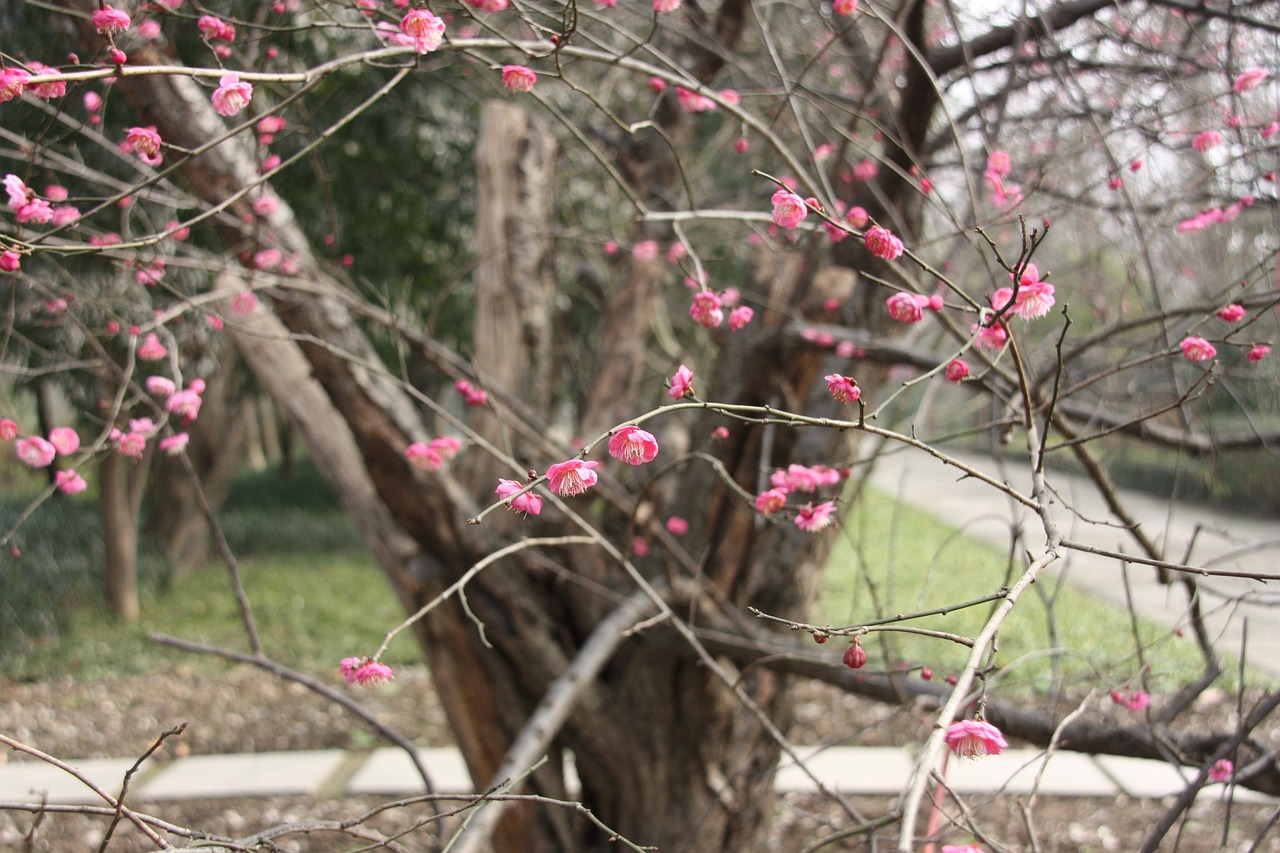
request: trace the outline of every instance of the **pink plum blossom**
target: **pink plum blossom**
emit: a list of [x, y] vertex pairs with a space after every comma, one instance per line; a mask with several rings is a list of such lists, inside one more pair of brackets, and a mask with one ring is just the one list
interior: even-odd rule
[[620, 427], [608, 440], [608, 451], [611, 456], [629, 465], [638, 465], [653, 461], [659, 450], [657, 440], [652, 434], [633, 425]]
[[157, 361], [163, 359], [167, 354], [167, 350], [160, 341], [157, 334], [153, 332], [147, 334], [143, 342], [137, 349], [137, 359], [144, 361]]
[[[901, 323], [912, 324], [920, 321], [923, 317], [923, 306], [919, 295], [903, 292], [899, 292], [892, 295], [885, 301], [891, 317]], [[927, 298], [923, 304], [927, 305]]]
[[107, 4], [93, 14], [91, 18], [91, 22], [98, 32], [105, 35], [113, 34], [128, 29], [131, 23], [130, 15]]
[[427, 447], [446, 461], [453, 459], [460, 451], [462, 447], [461, 443], [457, 438], [450, 436], [444, 436], [431, 440]]
[[1264, 344], [1255, 344], [1249, 351], [1246, 356], [1249, 362], [1255, 364], [1268, 356], [1271, 352], [1271, 346]]
[[405, 456], [411, 466], [420, 470], [435, 471], [439, 469], [444, 461], [440, 454], [423, 442], [414, 442], [405, 449]]
[[1002, 349], [1008, 341], [1008, 334], [1002, 322], [996, 322], [989, 325], [975, 324], [971, 330], [975, 337], [975, 346], [980, 349]]
[[50, 431], [48, 439], [60, 455], [67, 456], [76, 452], [80, 445], [80, 439], [77, 432], [72, 427], [57, 427]]
[[30, 75], [26, 70], [10, 67], [0, 68], [0, 103], [9, 101], [20, 96]]
[[166, 402], [166, 410], [171, 413], [183, 419], [184, 423], [189, 423], [197, 418], [201, 407], [202, 401], [201, 395], [193, 389], [188, 389], [176, 392], [169, 397]]
[[1135, 712], [1140, 712], [1148, 707], [1150, 700], [1149, 694], [1146, 691], [1140, 690], [1134, 692], [1128, 697], [1122, 700], [1124, 705], [1128, 710]]
[[73, 494], [85, 491], [87, 487], [87, 483], [77, 471], [73, 470], [60, 470], [55, 473], [55, 484], [60, 491], [67, 494]]
[[1237, 94], [1252, 90], [1262, 83], [1268, 77], [1268, 71], [1260, 67], [1252, 67], [1240, 73], [1235, 79], [1232, 86], [1233, 92]]
[[707, 112], [716, 110], [719, 106], [711, 97], [701, 94], [680, 86], [676, 86], [675, 91], [678, 103], [684, 112]]
[[659, 247], [657, 241], [653, 240], [647, 240], [636, 244], [631, 251], [634, 259], [640, 261], [649, 261], [657, 259], [659, 252]]
[[15, 450], [18, 458], [25, 464], [33, 468], [41, 468], [49, 466], [52, 462], [56, 454], [56, 447], [51, 443], [40, 436], [31, 436], [17, 441], [15, 445]]
[[855, 13], [858, 6], [858, 0], [834, 0], [832, 7], [832, 11], [839, 16], [849, 16]]
[[689, 313], [690, 318], [699, 324], [707, 328], [715, 328], [720, 326], [724, 318], [720, 296], [710, 291], [699, 291], [694, 294]]
[[229, 73], [219, 78], [219, 86], [212, 95], [212, 101], [215, 111], [221, 115], [227, 117], [235, 115], [244, 109], [252, 98], [253, 88], [250, 83], [241, 81], [236, 73]]
[[167, 378], [162, 376], [148, 376], [144, 383], [148, 393], [158, 396], [163, 396], [167, 397], [173, 394], [176, 390], [176, 385], [173, 380]]
[[502, 69], [502, 78], [504, 86], [514, 92], [529, 92], [537, 81], [537, 74], [527, 67], [519, 65], [505, 65]]
[[944, 738], [948, 747], [959, 756], [970, 759], [986, 755], [996, 755], [1009, 746], [999, 729], [983, 720], [964, 720], [952, 723], [948, 728]]
[[182, 432], [162, 438], [159, 442], [159, 449], [168, 456], [176, 456], [182, 453], [188, 445], [189, 441], [189, 433]]
[[[29, 83], [27, 90], [33, 96], [47, 100], [64, 96], [66, 95], [66, 81], [51, 81], [40, 83]], [[27, 64], [30, 70], [34, 74], [56, 73], [56, 70], [36, 61], [29, 61]]]
[[1192, 142], [1192, 147], [1199, 153], [1203, 153], [1222, 143], [1222, 137], [1221, 133], [1215, 130], [1207, 130], [1195, 136]]
[[125, 456], [140, 459], [144, 452], [147, 438], [144, 434], [135, 431], [125, 432], [118, 430], [112, 430], [112, 440], [118, 452]]
[[542, 498], [531, 491], [516, 495], [524, 487], [516, 481], [501, 478], [495, 491], [503, 501], [508, 501], [507, 506], [513, 512], [528, 515], [539, 515], [542, 507]]
[[9, 441], [17, 437], [18, 433], [18, 424], [10, 418], [0, 419], [0, 440]]
[[1208, 771], [1208, 778], [1214, 782], [1228, 782], [1234, 772], [1234, 765], [1232, 761], [1226, 758], [1217, 760]]
[[1180, 347], [1184, 356], [1188, 361], [1201, 362], [1213, 359], [1217, 354], [1216, 348], [1204, 338], [1195, 336], [1188, 336], [1181, 341]]
[[683, 536], [689, 531], [689, 522], [684, 518], [677, 516], [671, 516], [666, 520], [665, 525], [666, 529], [674, 536]]
[[400, 29], [404, 34], [412, 39], [415, 52], [419, 54], [425, 54], [436, 50], [441, 43], [445, 30], [445, 22], [427, 9], [415, 9], [407, 14], [400, 22]]
[[864, 245], [871, 254], [885, 260], [895, 260], [903, 254], [905, 249], [903, 242], [887, 229], [877, 225], [867, 230], [864, 235]]
[[693, 376], [692, 370], [682, 363], [676, 372], [670, 379], [670, 386], [667, 393], [669, 397], [677, 400], [692, 394], [691, 384]]
[[731, 330], [736, 331], [741, 330], [750, 323], [754, 316], [754, 310], [749, 306], [739, 306], [731, 311], [729, 318], [729, 326]]
[[682, 0], [653, 0], [653, 7], [656, 12], [663, 13], [668, 13], [674, 11], [680, 7]]
[[1001, 177], [1007, 176], [1011, 171], [1011, 158], [1008, 152], [1002, 149], [995, 149], [989, 155], [986, 170], [988, 172]]
[[151, 166], [157, 166], [162, 162], [161, 147], [163, 141], [153, 125], [146, 127], [132, 127], [128, 129], [125, 142], [121, 149], [128, 153], [135, 153], [141, 161]]
[[592, 470], [600, 464], [595, 461], [587, 461], [574, 459], [551, 465], [546, 474], [550, 490], [557, 495], [568, 497], [579, 495], [597, 483], [598, 475]]
[[816, 505], [808, 504], [801, 508], [795, 519], [795, 523], [798, 528], [807, 532], [816, 532], [830, 526], [834, 521], [836, 506], [833, 501], [827, 501]]
[[0, 256], [0, 271], [9, 272], [15, 272], [21, 267], [21, 257], [16, 251], [10, 250], [5, 250]]
[[860, 400], [861, 391], [856, 381], [849, 377], [838, 374], [831, 374], [824, 377], [828, 384], [828, 390], [832, 397], [838, 402], [846, 404]]
[[204, 38], [209, 42], [220, 41], [231, 42], [235, 40], [236, 34], [234, 25], [212, 15], [203, 15], [197, 21], [197, 26]]
[[1246, 316], [1246, 310], [1241, 304], [1233, 303], [1225, 306], [1217, 311], [1218, 318], [1228, 322], [1237, 322]]
[[776, 487], [760, 493], [755, 499], [754, 506], [757, 512], [767, 515], [778, 511], [785, 505], [788, 493], [784, 488]]
[[365, 687], [379, 686], [394, 679], [394, 674], [391, 667], [378, 661], [366, 661], [354, 672], [354, 682]]
[[853, 170], [853, 174], [856, 180], [860, 182], [868, 182], [874, 179], [878, 173], [878, 165], [874, 160], [868, 159], [864, 159], [855, 164]]
[[773, 194], [771, 201], [773, 205], [772, 219], [778, 226], [791, 230], [807, 217], [808, 207], [804, 199], [792, 191], [780, 188]]
[[947, 380], [954, 383], [958, 383], [965, 379], [970, 373], [970, 368], [966, 361], [957, 358], [949, 362], [944, 371], [944, 375]]

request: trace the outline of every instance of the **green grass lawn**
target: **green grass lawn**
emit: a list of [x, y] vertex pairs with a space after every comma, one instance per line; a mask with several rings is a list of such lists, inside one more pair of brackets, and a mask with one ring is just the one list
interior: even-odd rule
[[[924, 611], [973, 600], [996, 591], [1020, 575], [1023, 562], [1010, 569], [1010, 555], [937, 522], [927, 514], [875, 492], [868, 492], [845, 520], [840, 542], [834, 549], [817, 610], [810, 621], [821, 625], [843, 626], [866, 623], [886, 616]], [[999, 677], [1003, 689], [1053, 689], [1055, 685], [1137, 689], [1143, 663], [1151, 666], [1147, 684], [1153, 692], [1171, 690], [1201, 674], [1202, 660], [1191, 636], [1181, 637], [1148, 622], [1138, 624], [1144, 655], [1139, 659], [1129, 614], [1118, 606], [1063, 582], [1050, 572], [1025, 593], [1002, 627], [995, 664], [1003, 669]], [[900, 633], [874, 633], [864, 643], [872, 667], [927, 666], [940, 676], [956, 671], [967, 658], [970, 649], [948, 641]], [[988, 603], [942, 615], [912, 620], [902, 624], [965, 636], [976, 635], [995, 605]], [[1224, 688], [1233, 686], [1235, 671], [1221, 677]]]

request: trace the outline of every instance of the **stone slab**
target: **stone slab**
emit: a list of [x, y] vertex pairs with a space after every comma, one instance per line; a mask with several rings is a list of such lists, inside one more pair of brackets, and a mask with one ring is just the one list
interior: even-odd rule
[[1186, 788], [1187, 778], [1177, 769], [1165, 762], [1145, 759], [1117, 756], [1097, 756], [1096, 760], [1100, 768], [1115, 781], [1123, 793], [1135, 798], [1159, 798], [1180, 793]]
[[145, 782], [138, 791], [138, 796], [152, 800], [164, 800], [276, 795], [309, 795], [315, 793], [344, 761], [346, 754], [343, 750], [322, 750], [231, 755], [201, 755], [180, 759]]
[[1042, 795], [1088, 797], [1113, 797], [1121, 791], [1112, 779], [1100, 769], [1091, 756], [1065, 751], [1055, 752], [1046, 760], [1044, 752], [1039, 750], [1007, 750], [1001, 754], [968, 760], [954, 756], [949, 757], [946, 779], [949, 786], [961, 793], [1001, 793], [1026, 795], [1036, 791]]
[[[51, 803], [74, 805], [105, 805], [105, 801], [79, 780], [60, 769], [41, 761], [14, 761], [0, 764], [0, 801], [31, 803], [46, 800]], [[137, 759], [103, 759], [66, 762], [112, 796], [118, 796], [125, 774]], [[154, 765], [147, 764], [140, 772]]]
[[[396, 748], [382, 748], [372, 752], [366, 760], [347, 782], [346, 791], [352, 794], [392, 795], [425, 793], [425, 785], [409, 757], [403, 750]], [[467, 793], [475, 790], [467, 768], [458, 750], [451, 748], [429, 748], [418, 750], [419, 759], [425, 767], [438, 793]]]
[[[826, 786], [848, 794], [877, 795], [891, 795], [899, 792], [910, 776], [912, 768], [912, 757], [906, 749], [891, 747], [872, 747], [860, 748], [839, 747], [820, 750], [801, 748], [799, 751], [810, 771]], [[817, 790], [814, 781], [797, 766], [784, 756], [775, 779], [776, 789], [780, 792], [811, 792]]]

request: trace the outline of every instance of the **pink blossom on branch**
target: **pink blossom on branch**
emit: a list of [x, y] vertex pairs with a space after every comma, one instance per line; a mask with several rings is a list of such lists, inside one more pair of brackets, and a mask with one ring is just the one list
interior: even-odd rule
[[537, 74], [525, 66], [517, 65], [505, 65], [502, 69], [502, 78], [504, 86], [514, 92], [524, 93], [530, 91], [537, 81]]
[[1217, 354], [1216, 348], [1208, 341], [1202, 337], [1188, 336], [1181, 341], [1180, 347], [1184, 356], [1188, 361], [1197, 362], [1207, 361], [1214, 358]]
[[446, 27], [444, 21], [427, 9], [415, 9], [407, 14], [400, 22], [400, 29], [402, 33], [412, 39], [413, 48], [417, 54], [425, 54], [436, 50], [441, 44]]
[[365, 658], [352, 658], [343, 659], [340, 663], [340, 672], [347, 682], [357, 684], [361, 686], [377, 686], [385, 683], [395, 678], [392, 668], [385, 664]]
[[833, 501], [827, 501], [816, 505], [808, 504], [800, 509], [795, 521], [797, 527], [807, 532], [817, 532], [833, 524], [835, 520], [834, 515], [837, 507]]
[[25, 464], [33, 468], [44, 468], [51, 464], [56, 454], [56, 449], [52, 443], [39, 436], [32, 436], [17, 440], [15, 447], [17, 457]]
[[1246, 356], [1249, 362], [1255, 364], [1268, 356], [1271, 352], [1271, 347], [1264, 344], [1255, 344], [1249, 351]]
[[724, 320], [721, 297], [710, 291], [699, 291], [694, 294], [689, 311], [689, 317], [705, 328], [718, 328]]
[[928, 303], [928, 298], [909, 293], [899, 292], [890, 296], [885, 302], [891, 317], [901, 323], [912, 324], [920, 321], [923, 317], [923, 309]]
[[517, 514], [534, 515], [540, 514], [542, 506], [542, 498], [531, 491], [518, 494], [523, 487], [519, 482], [501, 478], [495, 492], [501, 499], [507, 502], [508, 509]]
[[1268, 71], [1260, 67], [1252, 67], [1242, 72], [1235, 78], [1232, 88], [1233, 92], [1237, 94], [1252, 90], [1262, 83], [1268, 76]]
[[860, 399], [861, 391], [856, 381], [849, 377], [838, 374], [831, 374], [824, 377], [828, 384], [828, 390], [832, 397], [838, 402], [846, 404], [855, 402]]
[[788, 493], [785, 488], [775, 487], [759, 494], [754, 501], [755, 510], [763, 515], [771, 514], [778, 511], [785, 505]]
[[832, 7], [833, 13], [839, 16], [850, 16], [857, 10], [858, 4], [858, 0], [834, 0]]
[[667, 13], [672, 12], [680, 7], [682, 0], [653, 0], [653, 7], [656, 13]]
[[733, 309], [730, 314], [728, 323], [731, 330], [738, 331], [742, 329], [749, 324], [754, 315], [754, 310], [749, 306], [740, 306]]
[[128, 129], [125, 143], [121, 146], [125, 153], [135, 153], [141, 161], [150, 166], [156, 166], [161, 164], [162, 160], [161, 150], [162, 140], [154, 126], [146, 127], [132, 127]]
[[236, 73], [229, 73], [219, 78], [219, 86], [212, 95], [212, 101], [215, 111], [221, 115], [227, 117], [235, 115], [244, 109], [252, 98], [253, 88], [250, 83], [241, 81]]
[[808, 207], [804, 200], [797, 194], [787, 189], [778, 189], [773, 195], [771, 199], [773, 206], [772, 219], [778, 226], [791, 230], [807, 217]]
[[1225, 782], [1229, 781], [1234, 772], [1234, 765], [1232, 761], [1228, 759], [1218, 759], [1210, 768], [1207, 773], [1209, 780], [1215, 782]]
[[655, 458], [659, 450], [656, 438], [650, 433], [631, 424], [620, 428], [608, 440], [608, 452], [614, 458], [634, 466], [650, 462]]
[[231, 42], [235, 40], [236, 36], [234, 25], [212, 15], [203, 15], [197, 21], [197, 26], [204, 38], [209, 42], [220, 41]]
[[877, 225], [867, 230], [864, 236], [864, 245], [871, 254], [885, 260], [894, 260], [901, 256], [905, 250], [904, 243], [887, 229]]
[[1203, 153], [1222, 143], [1222, 137], [1221, 133], [1215, 130], [1209, 130], [1201, 133], [1195, 136], [1192, 142], [1192, 147], [1199, 153]]
[[164, 358], [167, 354], [167, 350], [159, 340], [158, 335], [153, 332], [147, 334], [142, 344], [138, 347], [136, 355], [139, 360], [144, 361], [158, 361]]
[[598, 482], [598, 475], [592, 470], [600, 464], [595, 461], [585, 461], [577, 459], [551, 465], [547, 470], [548, 486], [553, 493], [565, 497], [571, 497], [581, 494]]
[[1005, 749], [1008, 745], [999, 729], [983, 720], [964, 720], [955, 722], [949, 726], [944, 738], [947, 745], [954, 753], [965, 758], [974, 758], [987, 755], [996, 755]]
[[953, 359], [945, 368], [944, 375], [947, 380], [954, 383], [958, 383], [965, 379], [970, 373], [970, 368], [966, 361], [962, 359]]
[[189, 442], [189, 433], [182, 432], [162, 438], [159, 442], [159, 448], [166, 456], [176, 456], [182, 453], [186, 448]]
[[87, 483], [77, 471], [73, 470], [60, 470], [55, 473], [55, 484], [60, 491], [66, 494], [74, 494], [82, 492], [87, 489]]
[[48, 439], [60, 455], [67, 456], [76, 452], [80, 445], [80, 439], [77, 432], [72, 427], [57, 427], [50, 431]]
[[676, 372], [670, 379], [670, 386], [667, 393], [669, 397], [677, 400], [692, 394], [691, 384], [693, 376], [692, 370], [682, 363]]
[[1240, 304], [1233, 303], [1223, 307], [1216, 312], [1218, 318], [1228, 322], [1237, 322], [1246, 316], [1246, 309]]
[[709, 112], [718, 109], [718, 104], [711, 97], [695, 92], [684, 87], [676, 86], [675, 91], [678, 103], [684, 112]]
[[0, 440], [9, 441], [17, 437], [18, 433], [18, 424], [10, 418], [0, 419]]
[[20, 96], [26, 86], [26, 82], [30, 75], [26, 70], [12, 67], [0, 68], [0, 103], [9, 101]]
[[132, 21], [128, 14], [109, 5], [105, 5], [91, 16], [92, 24], [100, 34], [109, 35], [128, 29]]
[[404, 453], [406, 459], [413, 468], [425, 471], [437, 471], [443, 463], [443, 457], [436, 451], [423, 442], [414, 442], [407, 447]]
[[12, 250], [5, 250], [0, 256], [0, 271], [9, 272], [14, 272], [21, 268], [21, 256], [16, 252]]

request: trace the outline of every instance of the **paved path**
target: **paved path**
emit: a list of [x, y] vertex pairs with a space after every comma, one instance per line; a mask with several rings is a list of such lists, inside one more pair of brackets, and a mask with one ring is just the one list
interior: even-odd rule
[[[191, 756], [170, 761], [145, 763], [131, 786], [130, 801], [145, 802], [279, 795], [320, 796], [373, 795], [390, 797], [423, 793], [425, 788], [407, 755], [399, 749], [388, 748], [359, 753], [336, 750]], [[1159, 798], [1184, 790], [1184, 776], [1165, 762], [1058, 752], [1048, 756], [1041, 750], [1017, 749], [971, 761], [951, 760], [946, 777], [955, 790], [970, 794], [1028, 794], [1035, 790], [1042, 796]], [[827, 785], [850, 795], [896, 796], [905, 785], [912, 768], [912, 753], [905, 748], [800, 748], [813, 772]], [[0, 803], [39, 802], [100, 805], [102, 801], [85, 784], [66, 773], [41, 762], [23, 760], [0, 764]], [[438, 793], [465, 793], [475, 790], [456, 749], [422, 749], [419, 754]], [[117, 793], [132, 759], [69, 761], [72, 766], [108, 793]], [[782, 765], [775, 778], [779, 792], [813, 791], [813, 782], [794, 766]], [[1237, 802], [1272, 802], [1268, 797], [1238, 788], [1231, 794]], [[1215, 801], [1223, 796], [1226, 787], [1215, 783], [1201, 790], [1199, 797]]]
[[[1147, 534], [1165, 549], [1165, 559], [1208, 568], [1260, 573], [1280, 579], [1280, 521], [1259, 520], [1205, 509], [1185, 503], [1174, 504], [1147, 494], [1124, 490], [1122, 500]], [[1038, 517], [995, 490], [919, 451], [898, 451], [884, 456], [873, 471], [872, 482], [879, 488], [975, 536], [1008, 548], [1011, 523], [1019, 525], [1032, 552], [1045, 541]], [[1198, 577], [1208, 627], [1219, 650], [1239, 656], [1242, 630], [1248, 625], [1248, 663], [1280, 676], [1280, 583], [1233, 578]], [[1100, 548], [1137, 554], [1137, 546], [1124, 530], [1116, 526], [1097, 490], [1085, 478], [1051, 473], [1050, 483], [1061, 498], [1055, 505], [1057, 523], [1065, 538]], [[1153, 568], [1131, 564], [1127, 573], [1137, 613], [1152, 621], [1172, 627], [1186, 627], [1187, 598], [1182, 584], [1160, 585]], [[1071, 581], [1123, 606], [1126, 600], [1123, 568], [1117, 560], [1071, 551], [1060, 567]], [[1029, 467], [1009, 462], [1003, 471], [992, 458], [960, 453], [956, 458], [1030, 496]]]

